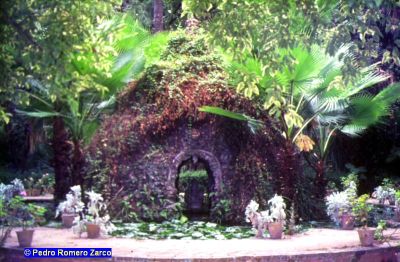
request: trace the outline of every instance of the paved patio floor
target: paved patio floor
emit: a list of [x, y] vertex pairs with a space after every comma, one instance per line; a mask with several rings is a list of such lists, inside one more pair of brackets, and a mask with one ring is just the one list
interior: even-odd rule
[[[285, 255], [308, 254], [323, 252], [339, 252], [345, 249], [352, 249], [356, 248], [361, 250], [366, 248], [360, 247], [357, 231], [353, 230], [351, 231], [328, 229], [311, 229], [306, 232], [292, 236], [286, 236], [281, 240], [262, 239], [222, 240], [140, 240], [110, 237], [97, 239], [88, 239], [84, 236], [80, 238], [74, 235], [71, 229], [58, 229], [41, 227], [36, 229], [34, 235], [33, 247], [94, 247], [112, 248], [113, 252], [113, 256], [142, 258], [165, 259], [221, 258], [251, 256], [276, 256]], [[375, 243], [375, 247], [394, 246], [399, 243], [400, 237], [400, 230], [396, 231], [392, 229], [385, 232], [385, 235], [391, 235], [392, 240], [388, 243]], [[18, 247], [18, 244], [15, 232], [12, 232], [11, 236], [7, 241], [5, 247], [10, 248]]]

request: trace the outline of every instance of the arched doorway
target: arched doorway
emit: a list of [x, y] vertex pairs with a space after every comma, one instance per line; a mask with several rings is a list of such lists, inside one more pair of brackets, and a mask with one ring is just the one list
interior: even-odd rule
[[212, 153], [202, 150], [192, 150], [182, 152], [175, 157], [170, 168], [169, 177], [170, 185], [174, 185], [174, 188], [171, 190], [178, 200], [180, 198], [183, 203], [184, 208], [183, 212], [190, 220], [207, 220], [209, 217], [211, 209], [216, 202], [221, 189], [221, 168], [219, 162]]

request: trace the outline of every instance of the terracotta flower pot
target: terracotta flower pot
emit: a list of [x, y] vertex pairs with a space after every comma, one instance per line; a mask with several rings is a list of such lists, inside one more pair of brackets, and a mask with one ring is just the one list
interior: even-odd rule
[[283, 227], [282, 222], [273, 222], [268, 224], [268, 229], [270, 236], [271, 239], [281, 239], [282, 237], [283, 231]]
[[76, 216], [75, 214], [62, 214], [61, 219], [62, 217], [62, 223], [65, 228], [71, 228], [73, 226], [73, 222]]
[[375, 231], [376, 231], [375, 229], [367, 228], [362, 228], [357, 230], [359, 235], [360, 241], [362, 246], [372, 246], [373, 244]]
[[90, 238], [98, 238], [100, 235], [100, 226], [96, 224], [91, 223], [87, 223], [86, 225], [87, 233], [87, 237]]
[[32, 243], [33, 236], [34, 230], [23, 230], [21, 231], [16, 231], [17, 236], [20, 248], [21, 247], [30, 247]]
[[353, 230], [354, 228], [354, 223], [355, 219], [354, 216], [347, 214], [343, 214], [340, 218], [340, 220], [341, 228], [345, 230]]
[[394, 211], [394, 221], [399, 222], [400, 222], [400, 209], [396, 208]]
[[38, 189], [31, 189], [31, 196], [40, 196], [41, 195], [41, 191]]

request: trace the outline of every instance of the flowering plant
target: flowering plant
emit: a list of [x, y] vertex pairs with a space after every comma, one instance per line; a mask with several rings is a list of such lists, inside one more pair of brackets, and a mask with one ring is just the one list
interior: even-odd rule
[[372, 196], [373, 197], [377, 199], [382, 204], [384, 204], [387, 199], [390, 202], [394, 202], [396, 198], [395, 196], [396, 194], [396, 190], [393, 188], [389, 186], [382, 185], [375, 188], [373, 193]]
[[66, 200], [60, 203], [57, 208], [56, 211], [56, 217], [57, 217], [61, 214], [76, 214], [80, 213], [83, 209], [84, 208], [84, 204], [81, 200], [81, 187], [78, 185], [70, 187], [70, 191], [66, 196]]
[[116, 227], [111, 223], [110, 218], [107, 212], [107, 206], [104, 202], [103, 197], [99, 194], [93, 191], [85, 192], [89, 199], [86, 209], [81, 209], [80, 216], [75, 218], [74, 224], [73, 231], [80, 236], [84, 232], [86, 231], [86, 223], [92, 223], [100, 226], [101, 233], [105, 235], [111, 233]]
[[347, 184], [347, 188], [343, 191], [339, 192], [334, 192], [326, 198], [327, 214], [336, 224], [340, 224], [340, 219], [343, 214], [350, 213], [352, 212], [352, 207], [357, 197], [357, 184], [353, 181], [351, 181]]
[[17, 199], [21, 203], [22, 199], [21, 196], [26, 196], [25, 188], [20, 179], [14, 179], [10, 184], [6, 185], [0, 182], [0, 246], [2, 246], [9, 235], [13, 226], [15, 226], [15, 222], [17, 221], [17, 217], [15, 216], [16, 210], [15, 211], [16, 205], [15, 206]]
[[350, 211], [351, 210], [351, 206], [348, 195], [345, 191], [341, 191], [343, 192], [334, 192], [328, 196], [326, 201], [327, 209], [327, 213], [330, 218], [337, 224], [339, 224], [341, 215]]
[[47, 193], [51, 193], [53, 190], [55, 182], [53, 174], [45, 173], [42, 177], [38, 179], [37, 184], [43, 192]]
[[265, 228], [264, 220], [262, 216], [260, 212], [258, 212], [259, 205], [256, 201], [252, 200], [251, 200], [249, 204], [247, 206], [245, 210], [245, 216], [246, 222], [251, 222], [252, 226], [256, 231], [257, 229], [257, 233], [256, 237], [260, 237], [260, 239], [263, 235], [263, 232]]
[[284, 223], [286, 218], [286, 214], [285, 211], [286, 205], [284, 202], [283, 197], [276, 194], [275, 195], [275, 196], [269, 200], [268, 199], [268, 204], [270, 204], [270, 220], [274, 221], [275, 222], [282, 222]]
[[282, 197], [275, 194], [275, 196], [268, 201], [269, 206], [270, 204], [269, 210], [262, 211], [258, 212], [259, 205], [256, 201], [252, 200], [250, 202], [246, 207], [245, 214], [246, 222], [251, 222], [253, 228], [257, 230], [257, 237], [262, 237], [264, 231], [268, 223], [276, 222], [280, 222], [285, 223], [286, 215], [285, 211], [286, 205]]
[[12, 184], [6, 185], [0, 182], [0, 198], [6, 202], [7, 203], [15, 196], [19, 195], [22, 196], [26, 195], [25, 189], [23, 184], [21, 180], [17, 179], [15, 179], [10, 183]]
[[251, 200], [249, 204], [247, 206], [245, 210], [245, 218], [246, 222], [252, 222], [253, 218], [254, 217], [255, 217], [258, 212], [259, 205], [256, 201], [252, 200]]

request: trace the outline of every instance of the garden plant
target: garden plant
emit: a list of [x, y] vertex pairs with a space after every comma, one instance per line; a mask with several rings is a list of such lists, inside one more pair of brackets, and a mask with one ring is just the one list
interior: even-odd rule
[[[51, 247], [62, 244], [74, 248], [111, 246], [117, 259], [182, 260], [212, 259], [221, 260], [267, 260], [274, 255], [291, 261], [304, 256], [304, 261], [370, 261], [397, 261], [400, 218], [400, 56], [400, 5], [398, 0], [265, 0], [241, 1], [213, 0], [85, 0], [4, 0], [0, 5], [0, 260], [21, 261], [24, 247]], [[189, 252], [195, 246], [198, 253]]]

